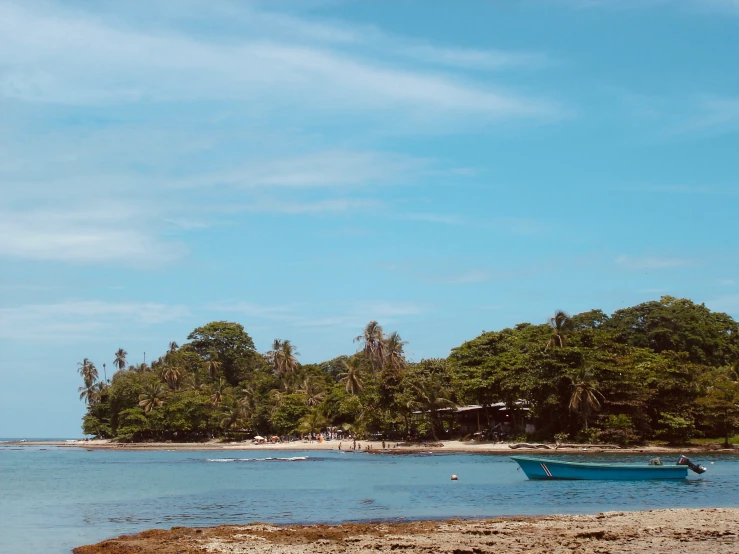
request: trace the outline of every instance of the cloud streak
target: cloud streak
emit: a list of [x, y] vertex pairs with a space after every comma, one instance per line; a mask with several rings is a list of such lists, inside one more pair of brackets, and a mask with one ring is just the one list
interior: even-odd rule
[[110, 302], [91, 300], [70, 300], [49, 304], [30, 304], [16, 307], [0, 308], [0, 338], [15, 340], [30, 340], [79, 341], [113, 335], [122, 328], [129, 330], [147, 328], [183, 319], [189, 316], [189, 310], [183, 306], [171, 306], [158, 303], [124, 302]]
[[126, 209], [118, 205], [118, 215], [108, 215], [108, 211], [63, 212], [45, 209], [21, 212], [0, 210], [0, 256], [33, 260], [91, 263], [124, 263], [128, 266], [139, 267], [167, 264], [182, 258], [187, 252], [187, 246], [177, 241], [167, 241], [159, 238], [151, 231], [144, 230], [143, 222], [141, 227], [136, 227], [137, 218], [123, 215]]
[[679, 258], [651, 257], [634, 257], [623, 254], [615, 258], [615, 264], [623, 268], [631, 270], [651, 270], [670, 269], [688, 266], [691, 264], [691, 260]]
[[[70, 104], [215, 100], [220, 101], [259, 102], [259, 111], [298, 106], [320, 111], [399, 110], [424, 115], [432, 108], [440, 115], [447, 113], [493, 118], [548, 117], [559, 111], [552, 103], [491, 88], [438, 72], [395, 67], [380, 60], [345, 54], [319, 44], [297, 44], [254, 37], [219, 42], [213, 37], [188, 35], [171, 30], [132, 29], [113, 25], [99, 18], [55, 10], [26, 10], [15, 4], [1, 4], [0, 9], [0, 48], [13, 63], [1, 65], [0, 95], [25, 101]], [[461, 54], [451, 51], [447, 57], [476, 59], [485, 57], [474, 53]]]

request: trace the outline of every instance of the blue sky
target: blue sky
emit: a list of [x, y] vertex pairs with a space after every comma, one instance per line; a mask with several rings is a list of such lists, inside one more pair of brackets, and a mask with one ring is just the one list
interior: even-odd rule
[[86, 356], [111, 370], [114, 350], [124, 347], [133, 363], [161, 355], [170, 340], [182, 343], [193, 328], [218, 318], [241, 322], [263, 352], [275, 337], [292, 339], [308, 363], [355, 351], [354, 337], [371, 318], [406, 338], [411, 359], [438, 356], [480, 333], [525, 321], [542, 322], [557, 308], [576, 313], [596, 307], [610, 311], [668, 294], [689, 298], [739, 318], [739, 254], [736, 225], [739, 202], [739, 2], [735, 0], [540, 0], [463, 2], [331, 1], [240, 2], [193, 0], [149, 2], [0, 1], [0, 436], [79, 436], [84, 406], [77, 399], [77, 362]]

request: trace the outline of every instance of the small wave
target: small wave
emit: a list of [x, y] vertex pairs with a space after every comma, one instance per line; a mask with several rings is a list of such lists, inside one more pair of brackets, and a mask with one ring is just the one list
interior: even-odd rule
[[256, 458], [228, 458], [206, 459], [207, 462], [223, 463], [232, 462], [254, 462], [277, 461], [291, 462], [292, 461], [304, 461], [309, 459], [305, 456], [299, 456], [297, 457], [278, 457]]

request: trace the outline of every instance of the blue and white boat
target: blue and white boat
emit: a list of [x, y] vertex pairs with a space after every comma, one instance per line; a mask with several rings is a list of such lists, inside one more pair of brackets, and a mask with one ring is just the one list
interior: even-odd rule
[[565, 461], [523, 456], [512, 456], [529, 479], [540, 479], [547, 480], [556, 479], [579, 480], [643, 480], [666, 479], [686, 479], [688, 468], [699, 474], [706, 471], [705, 467], [694, 464], [685, 456], [681, 456], [676, 465], [636, 464], [569, 462]]

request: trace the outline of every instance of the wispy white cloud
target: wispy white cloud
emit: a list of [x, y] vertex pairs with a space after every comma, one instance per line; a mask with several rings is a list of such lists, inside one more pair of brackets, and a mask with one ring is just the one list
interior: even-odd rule
[[124, 259], [128, 268], [170, 264], [187, 256], [187, 247], [175, 235], [229, 223], [241, 214], [281, 214], [285, 216], [367, 211], [383, 205], [365, 190], [378, 185], [407, 185], [448, 172], [444, 162], [367, 147], [368, 141], [336, 139], [324, 127], [385, 130], [396, 127], [414, 135], [438, 124], [444, 131], [496, 120], [543, 120], [563, 114], [558, 104], [480, 79], [479, 70], [534, 69], [550, 62], [544, 53], [460, 48], [386, 33], [376, 28], [270, 11], [275, 5], [204, 2], [96, 4], [33, 1], [0, 3], [0, 99], [8, 108], [0, 125], [0, 233], [0, 258], [114, 264]]
[[507, 217], [499, 217], [491, 216], [482, 220], [469, 216], [464, 216], [460, 214], [419, 212], [401, 214], [397, 217], [404, 220], [435, 224], [469, 227], [480, 229], [487, 229], [507, 234], [527, 236], [539, 235], [552, 230], [552, 226], [546, 222], [529, 218]]
[[355, 210], [361, 210], [378, 207], [382, 205], [380, 201], [368, 199], [359, 199], [339, 198], [314, 201], [295, 202], [293, 201], [260, 201], [248, 206], [244, 206], [244, 211], [281, 214], [309, 214], [332, 213], [343, 212]]
[[162, 324], [183, 319], [189, 316], [189, 310], [183, 306], [174, 306], [155, 303], [127, 302], [113, 302], [82, 300], [70, 300], [61, 302], [48, 304], [31, 304], [14, 307], [0, 307], [0, 338], [18, 340], [82, 341], [112, 335], [124, 329], [143, 329]]
[[[287, 305], [267, 306], [245, 301], [229, 301], [210, 304], [205, 307], [205, 311], [216, 314], [220, 312], [245, 317], [256, 323], [263, 322], [280, 322], [281, 329], [300, 328], [318, 328], [331, 327], [359, 329], [369, 321], [374, 320], [391, 324], [401, 318], [420, 315], [428, 310], [427, 306], [405, 301], [376, 301], [360, 302], [350, 306], [345, 313], [321, 314], [321, 309], [317, 310], [313, 307], [309, 309], [304, 305]], [[311, 311], [311, 315], [305, 315], [307, 311]]]
[[179, 179], [172, 179], [171, 186], [180, 187], [229, 186], [246, 189], [257, 188], [273, 189], [278, 188], [336, 188], [355, 187], [373, 184], [401, 183], [413, 179], [432, 165], [433, 161], [389, 152], [340, 150], [319, 151], [296, 157], [284, 156], [266, 160], [254, 160], [234, 170], [222, 172], [211, 172]]
[[739, 195], [739, 187], [724, 187], [709, 185], [639, 185], [618, 187], [614, 190], [622, 191], [635, 192], [660, 193], [695, 195], [715, 195], [720, 196], [724, 195], [731, 196], [735, 196]]
[[301, 44], [252, 37], [222, 41], [212, 37], [117, 26], [95, 17], [55, 10], [27, 10], [15, 4], [1, 4], [0, 9], [0, 47], [13, 64], [4, 64], [0, 90], [2, 96], [35, 102], [53, 102], [75, 104], [179, 100], [190, 101], [202, 99], [258, 103], [260, 112], [298, 106], [321, 112], [366, 109], [385, 111], [389, 109], [429, 116], [429, 108], [441, 117], [446, 112], [493, 118], [548, 117], [560, 111], [553, 103], [476, 84], [445, 74], [406, 68], [398, 69], [380, 60], [351, 55], [319, 45]]
[[615, 259], [615, 264], [626, 269], [637, 270], [649, 270], [668, 269], [688, 266], [693, 262], [689, 259], [679, 258], [651, 257], [635, 257], [622, 254]]
[[0, 256], [36, 260], [94, 263], [103, 262], [119, 264], [123, 263], [128, 267], [157, 266], [175, 261], [186, 254], [187, 248], [182, 242], [161, 239], [153, 230], [146, 230], [146, 224], [133, 216], [125, 217], [125, 208], [118, 206], [118, 210], [108, 211], [60, 211], [48, 209], [29, 211], [0, 210]]
[[706, 96], [699, 99], [693, 114], [689, 115], [679, 122], [668, 128], [668, 133], [685, 134], [712, 135], [739, 132], [739, 98], [720, 96]]
[[471, 221], [459, 215], [451, 214], [427, 213], [407, 213], [400, 216], [403, 219], [410, 221], [450, 225], [470, 225]]
[[702, 13], [713, 14], [717, 13], [724, 14], [739, 14], [739, 0], [534, 0], [538, 2], [555, 3], [579, 9], [588, 9], [605, 8], [623, 10], [631, 10], [653, 8], [657, 7], [678, 8], [688, 10], [692, 13]]
[[491, 271], [482, 269], [474, 269], [472, 270], [466, 271], [453, 275], [435, 280], [435, 282], [442, 284], [458, 285], [459, 284], [472, 284], [481, 283], [489, 281], [495, 277], [495, 273]]
[[249, 317], [286, 321], [295, 320], [298, 316], [294, 313], [295, 306], [265, 306], [243, 301], [234, 301], [232, 302], [219, 302], [210, 304], [205, 307], [205, 311], [227, 312]]
[[403, 301], [375, 301], [371, 302], [365, 302], [358, 304], [353, 313], [361, 314], [372, 319], [380, 319], [400, 316], [417, 315], [423, 313], [424, 309], [421, 305], [415, 303], [411, 303]]
[[727, 295], [723, 295], [710, 300], [706, 301], [706, 305], [713, 310], [725, 312], [737, 317], [739, 316], [739, 294], [731, 294]]

